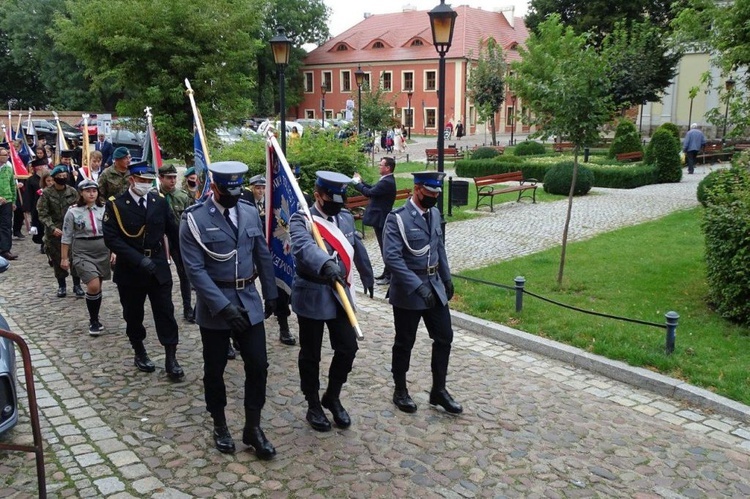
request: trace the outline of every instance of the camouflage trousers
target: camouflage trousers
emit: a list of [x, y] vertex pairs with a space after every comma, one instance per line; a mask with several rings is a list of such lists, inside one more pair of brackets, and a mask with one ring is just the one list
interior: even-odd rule
[[[44, 241], [45, 245], [45, 251], [52, 264], [56, 280], [57, 279], [65, 279], [69, 274], [69, 272], [60, 267], [61, 255], [61, 239], [54, 237], [45, 237]], [[78, 277], [77, 273], [71, 263], [70, 268], [71, 269], [70, 273], [74, 278]]]

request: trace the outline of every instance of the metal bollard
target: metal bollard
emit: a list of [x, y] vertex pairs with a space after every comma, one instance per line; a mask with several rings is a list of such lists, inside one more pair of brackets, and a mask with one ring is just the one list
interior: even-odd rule
[[525, 277], [521, 276], [517, 276], [514, 280], [515, 284], [516, 296], [516, 312], [521, 312], [523, 307], [523, 294], [525, 282], [526, 282]]
[[673, 311], [668, 311], [665, 315], [667, 327], [666, 330], [666, 354], [670, 355], [673, 353], [675, 345], [676, 330], [678, 323], [679, 318], [679, 314]]
[[453, 202], [452, 204], [453, 196], [453, 183], [452, 176], [449, 176], [448, 183], [448, 196], [449, 200], [448, 205], [448, 216], [452, 216], [452, 210]]
[[410, 161], [409, 158], [409, 153], [407, 153], [406, 156], [406, 162], [408, 163]]

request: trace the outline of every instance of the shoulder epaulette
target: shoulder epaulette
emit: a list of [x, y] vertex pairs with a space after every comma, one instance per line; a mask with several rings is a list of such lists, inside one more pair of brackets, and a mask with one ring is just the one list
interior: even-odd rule
[[405, 210], [407, 205], [405, 204], [393, 209], [392, 208], [392, 212], [400, 212]]
[[199, 207], [203, 205], [203, 203], [198, 201], [195, 201], [197, 202], [193, 204], [185, 208], [185, 209], [182, 214], [191, 212], [195, 210]]
[[108, 200], [114, 202], [116, 199], [117, 198], [113, 195], [109, 197]]

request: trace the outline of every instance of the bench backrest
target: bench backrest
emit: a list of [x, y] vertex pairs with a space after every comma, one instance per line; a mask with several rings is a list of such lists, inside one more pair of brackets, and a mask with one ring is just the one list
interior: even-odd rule
[[[455, 155], [459, 154], [459, 152], [457, 148], [444, 148], [443, 150], [445, 155]], [[435, 156], [439, 153], [437, 148], [432, 148], [434, 149], [425, 149], [425, 152], [427, 156]]]
[[509, 182], [514, 181], [520, 181], [524, 180], [523, 172], [520, 171], [506, 173], [490, 175], [481, 177], [476, 177], [473, 179], [477, 187], [481, 187], [485, 185], [489, 185], [493, 184]]
[[724, 147], [720, 144], [707, 144], [704, 148], [704, 152], [710, 152], [721, 151]]
[[[346, 202], [345, 207], [350, 210], [356, 208], [366, 207], [371, 199], [366, 196], [362, 195], [348, 197]], [[395, 200], [402, 200], [408, 198], [411, 194], [411, 189], [403, 189], [397, 190]]]
[[635, 152], [621, 153], [616, 155], [616, 160], [640, 159], [643, 157], [643, 153], [639, 151], [633, 151]]

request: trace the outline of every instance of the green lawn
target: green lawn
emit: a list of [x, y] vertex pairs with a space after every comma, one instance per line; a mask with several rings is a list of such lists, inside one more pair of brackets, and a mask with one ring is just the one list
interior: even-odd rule
[[456, 295], [450, 305], [455, 309], [534, 334], [572, 345], [594, 353], [676, 377], [746, 404], [750, 404], [750, 329], [728, 323], [711, 311], [706, 302], [707, 289], [699, 208], [674, 214], [659, 220], [619, 230], [568, 246], [563, 289], [556, 286], [560, 255], [559, 248], [459, 274], [511, 286], [515, 276], [525, 276], [527, 290], [554, 300], [588, 310], [663, 324], [666, 311], [674, 310], [680, 315], [675, 352], [670, 357], [664, 354], [666, 330], [597, 317], [559, 307], [526, 295], [522, 313], [515, 313], [515, 292], [454, 278]]

